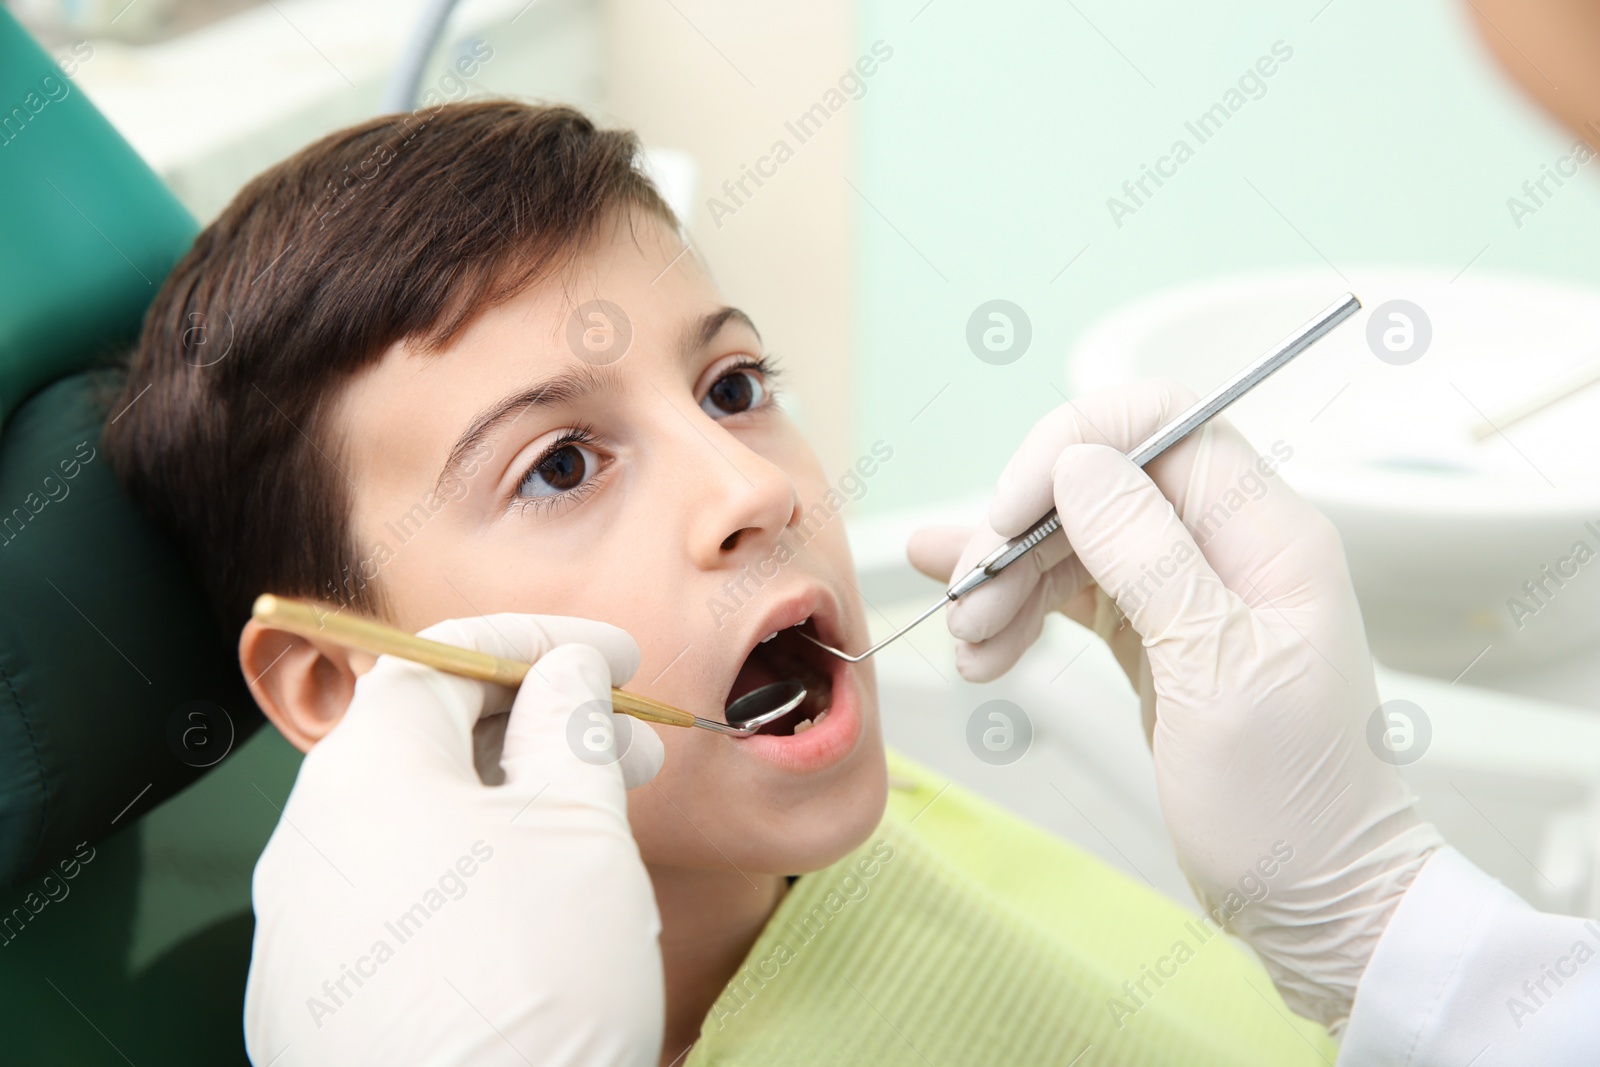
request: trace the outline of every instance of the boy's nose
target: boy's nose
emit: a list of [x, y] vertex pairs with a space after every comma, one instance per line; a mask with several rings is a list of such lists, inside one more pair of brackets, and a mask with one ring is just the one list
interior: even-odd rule
[[745, 445], [731, 434], [723, 433], [712, 439], [712, 446], [722, 457], [699, 464], [705, 476], [696, 499], [696, 513], [692, 518], [690, 553], [696, 566], [713, 570], [773, 552], [782, 533], [799, 515], [801, 506], [797, 487], [785, 470]]

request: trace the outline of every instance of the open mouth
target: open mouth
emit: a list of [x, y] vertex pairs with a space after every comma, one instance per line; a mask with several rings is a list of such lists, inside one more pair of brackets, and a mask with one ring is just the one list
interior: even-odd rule
[[807, 695], [798, 707], [756, 731], [760, 734], [791, 736], [802, 732], [822, 722], [832, 704], [833, 666], [827, 654], [799, 635], [803, 631], [821, 639], [812, 620], [808, 619], [798, 625], [780, 630], [756, 644], [741, 667], [727, 698], [728, 704], [757, 688], [780, 681], [793, 680], [805, 686]]

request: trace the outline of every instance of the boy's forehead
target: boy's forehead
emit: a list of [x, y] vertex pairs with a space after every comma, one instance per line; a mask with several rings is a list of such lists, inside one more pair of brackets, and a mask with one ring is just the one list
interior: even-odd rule
[[391, 482], [412, 486], [420, 467], [439, 471], [465, 432], [516, 391], [527, 392], [548, 381], [589, 383], [588, 396], [626, 385], [632, 377], [677, 369], [685, 352], [710, 342], [721, 329], [741, 326], [755, 333], [754, 325], [743, 311], [727, 306], [699, 260], [665, 221], [640, 216], [602, 231], [556, 275], [540, 281], [478, 316], [443, 350], [425, 351], [417, 343], [401, 342], [350, 383], [338, 405], [353, 463], [361, 469], [360, 483], [381, 489]]
[[[425, 352], [408, 343], [397, 346], [409, 361], [424, 363], [447, 362], [452, 355], [504, 354], [513, 359], [543, 359], [555, 364], [574, 358], [594, 366], [619, 361], [631, 353], [634, 335], [660, 336], [679, 330], [683, 323], [725, 304], [698, 257], [665, 221], [640, 211], [608, 222], [559, 272], [536, 281], [514, 297], [483, 312], [442, 352]], [[600, 344], [608, 332], [615, 335], [610, 351]]]

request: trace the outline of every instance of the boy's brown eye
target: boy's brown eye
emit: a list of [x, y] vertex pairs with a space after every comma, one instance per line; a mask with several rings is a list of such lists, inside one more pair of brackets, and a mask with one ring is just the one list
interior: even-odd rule
[[539, 471], [544, 481], [554, 489], [562, 491], [570, 490], [583, 482], [587, 467], [582, 451], [570, 444], [555, 451], [540, 464]]
[[754, 371], [747, 369], [739, 369], [721, 377], [712, 385], [701, 405], [702, 409], [714, 418], [724, 415], [740, 413], [760, 406], [766, 396], [766, 385]]
[[600, 467], [599, 459], [587, 448], [574, 442], [559, 445], [543, 456], [527, 471], [518, 487], [517, 494], [522, 499], [555, 497], [579, 488], [593, 477]]

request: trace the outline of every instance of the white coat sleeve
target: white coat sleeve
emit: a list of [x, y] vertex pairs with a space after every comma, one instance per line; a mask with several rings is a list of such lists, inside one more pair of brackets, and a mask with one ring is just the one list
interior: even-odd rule
[[1379, 1064], [1411, 1067], [1549, 1064], [1600, 1064], [1600, 921], [1541, 913], [1447, 846], [1430, 857], [1396, 909], [1359, 984], [1339, 1060], [1340, 1067]]

